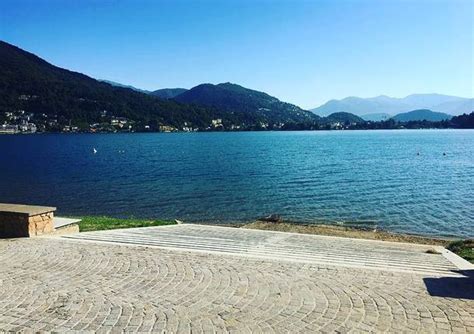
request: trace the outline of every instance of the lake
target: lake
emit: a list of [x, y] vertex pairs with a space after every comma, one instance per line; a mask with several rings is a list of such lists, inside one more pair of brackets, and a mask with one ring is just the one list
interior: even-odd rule
[[373, 226], [390, 231], [425, 235], [474, 237], [474, 130], [388, 130], [382, 131], [253, 132], [219, 133], [82, 134], [0, 135], [0, 201], [56, 206], [60, 215], [94, 215], [129, 216], [168, 219], [179, 219], [190, 222], [243, 222], [274, 213], [295, 221]]

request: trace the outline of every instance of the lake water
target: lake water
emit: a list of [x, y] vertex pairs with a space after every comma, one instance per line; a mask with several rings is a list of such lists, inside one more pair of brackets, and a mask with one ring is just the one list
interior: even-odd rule
[[348, 131], [138, 134], [59, 134], [0, 136], [0, 201], [57, 206], [59, 215], [96, 215], [128, 216], [199, 221], [230, 222], [245, 221], [275, 213], [295, 221], [336, 223], [353, 222], [392, 231], [429, 235], [474, 237], [474, 130], [432, 130], [396, 131]]

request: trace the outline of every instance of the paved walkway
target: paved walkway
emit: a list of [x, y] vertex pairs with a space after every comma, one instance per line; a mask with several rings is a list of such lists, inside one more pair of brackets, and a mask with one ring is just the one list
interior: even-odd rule
[[65, 237], [0, 240], [0, 331], [36, 330], [125, 331], [156, 332], [317, 332], [403, 332], [447, 332], [474, 333], [474, 278], [455, 273], [456, 266], [443, 256], [424, 253], [426, 246], [412, 246], [401, 244], [203, 226], [181, 225], [116, 231], [94, 232]]

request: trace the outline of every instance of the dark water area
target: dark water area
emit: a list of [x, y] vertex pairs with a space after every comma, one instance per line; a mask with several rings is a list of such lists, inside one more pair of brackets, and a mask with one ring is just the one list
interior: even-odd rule
[[9, 202], [56, 206], [60, 215], [102, 215], [172, 219], [180, 219], [185, 221], [240, 222], [275, 213], [287, 219], [304, 222], [348, 223], [375, 226], [388, 231], [437, 236], [474, 237], [474, 130], [388, 130], [380, 131], [256, 132], [222, 133], [79, 134], [0, 135], [0, 202]]

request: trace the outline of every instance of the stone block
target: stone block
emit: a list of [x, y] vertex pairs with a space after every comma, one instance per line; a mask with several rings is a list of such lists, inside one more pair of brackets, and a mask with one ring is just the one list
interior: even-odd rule
[[33, 206], [13, 204], [6, 204], [0, 203], [0, 238], [25, 237], [31, 237], [54, 232], [53, 218], [56, 208], [52, 207]]

